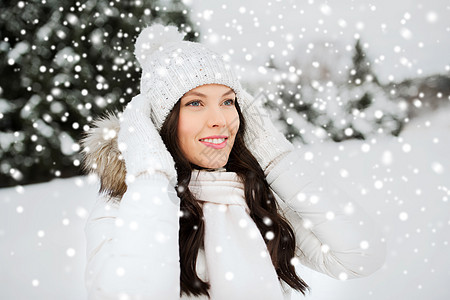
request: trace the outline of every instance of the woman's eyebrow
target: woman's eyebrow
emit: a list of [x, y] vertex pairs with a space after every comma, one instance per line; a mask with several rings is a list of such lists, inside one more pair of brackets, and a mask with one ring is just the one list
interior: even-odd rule
[[[188, 92], [185, 96], [191, 96], [206, 97], [206, 95], [202, 93], [194, 91], [190, 91], [192, 92]], [[223, 97], [234, 93], [235, 92], [231, 89], [224, 94], [221, 96]]]
[[206, 97], [206, 95], [199, 92], [191, 91], [193, 92], [189, 92], [184, 95], [186, 96], [193, 96]]

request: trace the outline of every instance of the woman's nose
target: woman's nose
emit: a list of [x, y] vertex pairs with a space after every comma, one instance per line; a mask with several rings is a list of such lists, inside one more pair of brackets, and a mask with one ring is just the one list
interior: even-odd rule
[[226, 124], [226, 119], [224, 114], [219, 107], [216, 109], [212, 109], [212, 110], [208, 112], [208, 126], [211, 127], [224, 127]]

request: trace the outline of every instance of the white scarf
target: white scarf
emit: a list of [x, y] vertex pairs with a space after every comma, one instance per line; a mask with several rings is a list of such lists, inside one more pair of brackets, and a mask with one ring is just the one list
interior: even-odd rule
[[211, 286], [210, 291], [211, 300], [227, 299], [283, 299], [283, 292], [266, 245], [256, 225], [249, 215], [249, 210], [244, 198], [244, 186], [235, 172], [227, 172], [223, 168], [212, 172], [205, 170], [193, 170], [189, 188], [196, 198], [203, 203], [203, 210], [205, 225], [205, 252], [206, 268]]

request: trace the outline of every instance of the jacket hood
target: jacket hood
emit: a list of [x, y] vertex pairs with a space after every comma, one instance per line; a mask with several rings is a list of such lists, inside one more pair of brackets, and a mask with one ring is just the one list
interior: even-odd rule
[[93, 121], [91, 128], [80, 141], [83, 148], [83, 169], [86, 173], [95, 174], [99, 177], [101, 186], [99, 192], [108, 196], [113, 200], [120, 200], [127, 188], [125, 181], [126, 175], [126, 169], [125, 164], [118, 146], [117, 138], [120, 127], [119, 117], [113, 113], [109, 113]]

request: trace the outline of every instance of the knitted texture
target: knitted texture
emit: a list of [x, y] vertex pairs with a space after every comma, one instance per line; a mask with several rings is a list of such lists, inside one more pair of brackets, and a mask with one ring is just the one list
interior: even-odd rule
[[160, 131], [164, 121], [175, 104], [185, 93], [199, 86], [207, 84], [220, 84], [225, 85], [233, 89], [239, 102], [242, 94], [242, 88], [237, 77], [230, 66], [216, 53], [198, 43], [183, 41], [184, 34], [178, 32], [176, 27], [157, 24], [144, 29], [137, 38], [135, 48], [135, 55], [142, 68], [141, 87], [141, 93], [146, 97], [151, 109], [151, 117], [158, 131]]
[[247, 130], [244, 138], [246, 145], [250, 151], [258, 161], [266, 176], [273, 166], [280, 158], [294, 150], [294, 147], [274, 125], [272, 122], [269, 114], [262, 105], [262, 97], [253, 97], [243, 90], [243, 96], [245, 105], [242, 109], [242, 112], [247, 124]]
[[134, 97], [127, 106], [123, 113], [121, 120], [120, 129], [118, 136], [118, 145], [125, 161], [127, 176], [127, 181], [131, 181], [138, 176], [152, 174], [156, 172], [162, 173], [170, 180], [177, 177], [174, 160], [168, 151], [153, 123], [149, 117], [150, 113], [150, 107], [144, 96], [140, 95]]

